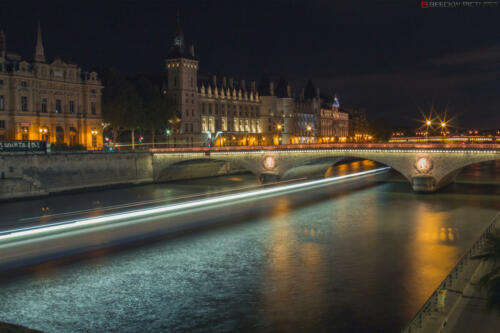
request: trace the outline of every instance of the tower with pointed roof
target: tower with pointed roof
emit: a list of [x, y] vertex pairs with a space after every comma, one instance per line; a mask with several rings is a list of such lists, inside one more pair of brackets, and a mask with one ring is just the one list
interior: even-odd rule
[[40, 24], [40, 20], [38, 20], [37, 40], [36, 43], [35, 55], [34, 60], [35, 58], [35, 62], [45, 62], [45, 56], [42, 38], [41, 28]]
[[168, 54], [166, 61], [166, 67], [168, 78], [168, 87], [167, 91], [169, 96], [176, 101], [177, 105], [178, 119], [172, 122], [174, 128], [172, 129], [176, 137], [190, 145], [200, 140], [201, 125], [198, 104], [197, 78], [198, 62], [195, 58], [194, 53], [194, 47], [190, 46], [189, 53], [186, 47], [184, 37], [181, 27], [179, 13], [177, 13], [177, 27], [172, 46]]

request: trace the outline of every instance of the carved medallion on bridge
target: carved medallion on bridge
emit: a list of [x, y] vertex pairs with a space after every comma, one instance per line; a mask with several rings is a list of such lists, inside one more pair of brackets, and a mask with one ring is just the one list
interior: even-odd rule
[[263, 166], [264, 164], [265, 169], [269, 170], [273, 169], [276, 165], [276, 162], [274, 157], [272, 156], [266, 156], [264, 159]]
[[433, 165], [431, 159], [427, 157], [419, 157], [416, 162], [415, 165], [416, 170], [420, 173], [425, 174], [429, 172], [432, 169]]

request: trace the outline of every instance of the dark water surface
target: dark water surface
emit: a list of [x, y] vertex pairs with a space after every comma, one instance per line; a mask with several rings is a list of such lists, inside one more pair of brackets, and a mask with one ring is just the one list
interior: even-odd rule
[[[401, 181], [378, 183], [339, 193], [332, 186], [273, 198], [273, 210], [264, 214], [258, 211], [247, 215], [244, 221], [229, 221], [222, 226], [186, 233], [147, 245], [143, 245], [116, 252], [101, 251], [73, 264], [47, 263], [18, 278], [0, 281], [0, 320], [50, 332], [171, 332], [286, 331], [395, 332], [402, 328], [479, 235], [500, 208], [500, 162], [472, 165], [459, 176], [458, 182], [435, 194], [421, 195], [413, 193], [408, 183]], [[257, 182], [251, 174], [49, 197], [44, 199], [0, 204], [2, 222], [7, 224], [22, 218], [152, 199], [187, 195], [237, 187], [256, 186]], [[373, 168], [373, 163], [365, 161], [338, 166], [330, 174], [342, 174]]]

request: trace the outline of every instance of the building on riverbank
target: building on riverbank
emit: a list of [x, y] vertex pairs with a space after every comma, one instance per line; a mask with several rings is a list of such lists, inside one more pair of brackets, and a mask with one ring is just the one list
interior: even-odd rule
[[[319, 89], [309, 80], [304, 88], [295, 93], [284, 77], [280, 77], [276, 85], [267, 75], [263, 75], [259, 85], [255, 81], [237, 80], [230, 77], [218, 77], [214, 75], [199, 75], [199, 61], [195, 55], [194, 46], [187, 47], [178, 17], [177, 30], [174, 41], [166, 60], [167, 80], [168, 82], [166, 92], [178, 105], [178, 117], [172, 120], [171, 125], [175, 142], [185, 146], [228, 145], [270, 145], [327, 142], [335, 141], [337, 122], [327, 120], [323, 117], [339, 117], [338, 107], [326, 116], [321, 111], [322, 100]], [[332, 133], [328, 140], [318, 140], [324, 133]], [[347, 126], [348, 118], [344, 117], [343, 126]]]
[[18, 54], [7, 51], [7, 41], [6, 34], [0, 29], [0, 140], [38, 140], [69, 145], [83, 145], [89, 149], [100, 149], [102, 145], [101, 91], [103, 87], [95, 72], [86, 72], [76, 65], [65, 62], [57, 57], [51, 63], [46, 59], [42, 38], [41, 28], [39, 22], [34, 59], [30, 62], [25, 60]]

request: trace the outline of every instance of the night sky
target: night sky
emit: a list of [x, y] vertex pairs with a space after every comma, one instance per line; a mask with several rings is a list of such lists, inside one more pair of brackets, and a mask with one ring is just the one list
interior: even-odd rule
[[275, 1], [99, 1], [48, 1], [24, 2], [0, 0], [0, 26], [6, 32], [8, 49], [22, 54], [23, 58], [33, 59], [37, 16], [41, 19], [45, 50], [50, 61], [56, 56], [89, 69], [114, 67], [129, 73], [164, 73], [164, 60], [171, 45], [176, 25], [176, 10], [180, 9], [182, 26], [187, 43], [194, 44], [202, 73], [213, 73], [241, 79], [258, 81], [264, 71], [275, 77], [283, 74], [297, 90], [310, 78], [326, 93], [337, 94], [343, 107], [365, 107], [369, 118], [386, 117], [396, 124], [417, 126], [415, 119], [420, 118], [419, 108], [427, 109], [432, 102], [440, 109], [448, 105], [450, 115], [457, 115], [455, 122], [456, 127], [500, 128], [500, 8], [438, 8], [421, 9], [419, 0], [379, 1], [375, 0]]

